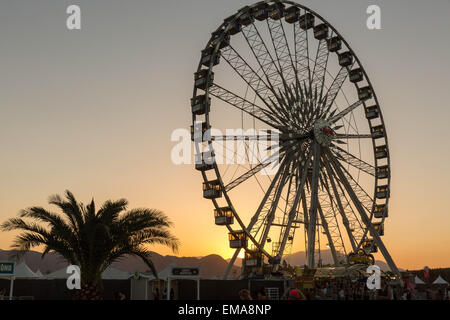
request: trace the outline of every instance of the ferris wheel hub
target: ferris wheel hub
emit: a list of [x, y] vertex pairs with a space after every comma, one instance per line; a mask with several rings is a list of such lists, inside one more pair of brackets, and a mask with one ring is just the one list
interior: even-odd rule
[[322, 146], [324, 147], [328, 147], [330, 146], [332, 141], [335, 134], [335, 132], [330, 128], [331, 124], [327, 121], [323, 119], [318, 119], [315, 123], [313, 128], [314, 136], [315, 140]]

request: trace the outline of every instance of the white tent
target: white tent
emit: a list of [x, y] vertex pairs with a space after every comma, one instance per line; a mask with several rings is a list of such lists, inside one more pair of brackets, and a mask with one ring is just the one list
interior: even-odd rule
[[39, 278], [43, 278], [44, 277], [40, 270], [38, 269], [35, 273]]
[[23, 262], [15, 266], [14, 273], [14, 277], [17, 279], [36, 279], [40, 277], [32, 271], [26, 264], [27, 263]]
[[167, 280], [168, 278], [171, 274], [173, 268], [177, 266], [176, 265], [174, 262], [167, 267], [165, 269], [158, 273], [158, 278], [163, 280]]
[[[102, 273], [102, 279], [107, 280], [124, 280], [129, 278], [130, 276], [128, 272], [126, 272], [116, 269], [109, 267]], [[67, 268], [63, 268], [47, 275], [43, 278], [48, 279], [66, 279], [71, 275], [66, 272]]]
[[433, 284], [446, 285], [450, 284], [446, 281], [439, 275], [437, 279], [433, 282]]
[[425, 284], [425, 282], [424, 282], [417, 276], [415, 276], [414, 283], [417, 284]]
[[[175, 263], [171, 263], [170, 265], [158, 273], [158, 276], [159, 280], [167, 280], [171, 273], [172, 269], [172, 268], [176, 267], [176, 265]], [[153, 274], [149, 274], [143, 273], [138, 272], [140, 278], [146, 278], [149, 280], [155, 280], [156, 278]]]

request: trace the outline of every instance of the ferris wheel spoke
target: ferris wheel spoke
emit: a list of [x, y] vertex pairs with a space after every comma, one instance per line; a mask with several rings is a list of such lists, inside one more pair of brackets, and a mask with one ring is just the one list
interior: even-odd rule
[[266, 78], [273, 88], [279, 87], [282, 83], [281, 76], [281, 72], [278, 68], [275, 62], [266, 45], [254, 23], [253, 23], [243, 28], [242, 33], [246, 41], [258, 63]]
[[[366, 230], [363, 223], [355, 211], [353, 206], [351, 204], [351, 199], [348, 198], [344, 184], [340, 179], [335, 170], [331, 170], [334, 180], [338, 188], [339, 195], [343, 205], [346, 216], [347, 217], [351, 227], [351, 231], [355, 241], [356, 250], [358, 250], [366, 236]], [[341, 164], [337, 161], [340, 167], [346, 178], [346, 180], [351, 186], [354, 191], [358, 197], [359, 201], [364, 204], [364, 207], [369, 215], [370, 211], [369, 208], [373, 205], [372, 200], [359, 185], [351, 176]], [[329, 152], [331, 158], [333, 155]]]
[[263, 221], [260, 216], [261, 212], [277, 184], [284, 174], [286, 166], [289, 164], [290, 160], [287, 156], [281, 162], [280, 166], [270, 184], [260, 204], [255, 213], [251, 219], [249, 224], [247, 228], [251, 233], [256, 235], [260, 228]]
[[335, 195], [333, 199], [334, 204], [338, 204], [338, 208], [342, 218], [342, 222], [347, 232], [353, 251], [356, 252], [358, 248], [357, 244], [361, 243], [365, 235], [364, 230], [363, 224], [354, 210], [344, 190], [346, 189], [341, 185], [340, 180], [331, 168], [332, 167], [328, 164], [329, 173], [328, 176], [330, 180], [330, 183], [333, 182], [333, 191]]
[[271, 36], [272, 42], [276, 55], [279, 67], [285, 87], [291, 83], [295, 80], [296, 70], [292, 58], [286, 35], [283, 26], [282, 19], [275, 20], [271, 19], [266, 19], [269, 31]]
[[325, 96], [326, 98], [323, 107], [321, 115], [321, 117], [324, 117], [330, 110], [336, 98], [344, 83], [348, 76], [348, 71], [346, 67], [341, 67], [341, 68], [338, 73], [334, 79]]
[[282, 188], [286, 182], [289, 176], [289, 171], [287, 166], [285, 170], [275, 186], [276, 187], [272, 189], [270, 194], [259, 213], [259, 223], [251, 230], [254, 235], [260, 234], [259, 242], [263, 248], [273, 221], [275, 212], [278, 207], [278, 202], [281, 195]]
[[289, 211], [289, 205], [292, 201], [292, 197], [293, 195], [295, 199], [295, 191], [297, 190], [298, 180], [297, 170], [294, 163], [293, 168], [293, 172], [294, 170], [295, 174], [291, 175], [290, 180], [288, 184], [288, 189], [286, 194], [285, 203], [284, 214], [282, 220], [280, 235], [280, 240], [282, 235], [283, 226], [286, 225], [288, 218], [287, 212]]
[[328, 152], [327, 155], [330, 159], [331, 163], [340, 179], [343, 183], [345, 188], [361, 217], [366, 227], [371, 234], [373, 238], [375, 243], [378, 247], [383, 255], [386, 261], [391, 269], [395, 274], [399, 275], [400, 273], [381, 239], [372, 223], [371, 222], [362, 204], [359, 200], [352, 187], [341, 168], [337, 160], [330, 155]]
[[274, 128], [276, 128], [280, 126], [279, 120], [272, 113], [257, 105], [249, 101], [226, 89], [214, 83], [210, 88], [210, 94], [215, 97], [244, 112], [262, 122]]
[[219, 142], [228, 141], [243, 141], [247, 142], [256, 141], [270, 141], [274, 138], [273, 137], [272, 135], [212, 135], [211, 137], [211, 141]]
[[267, 167], [272, 163], [270, 162], [262, 162], [257, 165], [246, 172], [237, 178], [226, 185], [225, 188], [226, 192], [230, 192], [233, 189], [249, 179], [255, 175], [259, 172]]
[[[315, 95], [316, 104], [322, 103], [322, 96], [324, 88], [326, 71], [327, 69], [328, 60], [329, 56], [329, 52], [326, 39], [321, 39], [318, 46], [315, 61], [314, 68], [312, 76], [311, 87]], [[320, 110], [317, 108], [317, 112]]]
[[351, 245], [354, 252], [356, 252], [357, 247], [355, 241], [346, 212], [342, 203], [342, 200], [345, 200], [343, 194], [339, 194], [338, 190], [336, 186], [330, 166], [328, 162], [329, 161], [325, 161], [325, 168], [328, 174], [328, 178], [334, 194], [334, 200], [338, 208], [338, 212], [340, 213], [342, 220], [342, 222], [345, 228]]
[[309, 53], [308, 34], [307, 30], [300, 28], [300, 23], [294, 23], [294, 30], [295, 52], [295, 60], [298, 78], [297, 85], [299, 85], [305, 81], [309, 83], [311, 82], [310, 65]]
[[[276, 90], [276, 88], [284, 88], [285, 81], [283, 78], [282, 70], [279, 69], [254, 23], [252, 23], [242, 29], [242, 33], [247, 43], [265, 76], [267, 82], [272, 90], [263, 97], [271, 101], [273, 107], [277, 107], [278, 103], [280, 99], [279, 94]], [[283, 113], [288, 120], [290, 117], [290, 109], [278, 107], [279, 111]]]
[[370, 139], [372, 138], [372, 134], [335, 134], [333, 137], [333, 139]]
[[329, 230], [327, 221], [324, 215], [321, 205], [319, 203], [318, 208], [319, 215], [321, 222], [322, 228], [323, 228], [327, 238], [328, 242], [332, 255], [333, 260], [335, 265], [340, 265], [340, 262], [338, 258], [336, 249], [334, 243], [334, 241]]
[[273, 100], [270, 96], [268, 99], [274, 107], [275, 108], [280, 112], [279, 116], [283, 123], [286, 124], [286, 127], [289, 127], [289, 125], [293, 126], [298, 128], [298, 123], [296, 123], [295, 118], [296, 117], [291, 114], [291, 111], [287, 111], [286, 106], [286, 105], [283, 100], [280, 96], [276, 95], [277, 101]]
[[370, 175], [375, 176], [375, 167], [368, 163], [362, 160], [343, 149], [337, 146], [333, 146], [332, 151], [338, 159]]
[[340, 167], [346, 178], [346, 180], [351, 186], [359, 198], [363, 206], [367, 211], [369, 214], [371, 211], [371, 209], [373, 205], [373, 200], [372, 198], [364, 189], [353, 177], [342, 164], [337, 161], [337, 157], [333, 156], [331, 152], [328, 152], [329, 156], [333, 158], [334, 161], [335, 159], [340, 166]]
[[358, 100], [358, 101], [349, 106], [345, 109], [338, 113], [339, 114], [334, 115], [327, 120], [332, 124], [336, 123], [337, 121], [341, 119], [354, 110], [358, 107], [363, 104], [363, 102], [362, 100]]
[[276, 191], [275, 196], [271, 201], [270, 205], [267, 207], [269, 208], [266, 214], [266, 220], [260, 242], [261, 246], [265, 245], [268, 235], [275, 217], [276, 212], [279, 207], [278, 205], [285, 185], [289, 181], [293, 174], [292, 170], [290, 170], [292, 162], [285, 168], [287, 168], [286, 172], [283, 178], [280, 182], [277, 187], [277, 191]]
[[350, 225], [350, 229], [355, 243], [355, 247], [354, 252], [356, 252], [359, 248], [360, 243], [362, 242], [365, 236], [365, 232], [364, 230], [363, 223], [356, 212], [349, 199], [345, 191], [344, 187], [335, 173], [334, 173], [334, 178], [338, 187], [338, 191], [341, 198], [340, 198], [344, 208], [344, 213], [348, 219]]
[[222, 280], [227, 280], [229, 272], [230, 272], [232, 267], [233, 267], [235, 262], [238, 257], [239, 254], [241, 250], [241, 248], [237, 248], [234, 253], [227, 266], [223, 274], [222, 275]]
[[[294, 220], [297, 214], [297, 208], [302, 196], [305, 192], [305, 185], [307, 180], [308, 170], [311, 165], [313, 154], [313, 147], [308, 152], [304, 165], [300, 165], [298, 168], [301, 175], [301, 179], [296, 192], [295, 197], [291, 205], [289, 206], [287, 223], [280, 235], [280, 245], [276, 254], [276, 258], [281, 258], [283, 254], [290, 232]], [[305, 217], [307, 214], [305, 211], [304, 213]]]
[[292, 117], [300, 130], [305, 130], [308, 126], [308, 122], [307, 111], [304, 107], [304, 102], [309, 98], [305, 95], [307, 94], [306, 83], [303, 90], [302, 85], [288, 87], [284, 95], [283, 96], [285, 101], [291, 109]]
[[231, 45], [230, 45], [222, 50], [221, 55], [224, 59], [230, 66], [242, 79], [255, 93], [259, 98], [267, 107], [271, 111], [274, 116], [278, 113], [273, 109], [277, 107], [276, 105], [271, 105], [267, 102], [267, 98], [271, 96], [276, 96], [276, 92], [274, 88], [271, 84], [267, 84], [254, 70], [240, 55]]
[[323, 212], [323, 215], [327, 223], [327, 227], [329, 231], [331, 237], [333, 241], [334, 246], [337, 252], [342, 254], [346, 254], [346, 248], [343, 239], [340, 226], [338, 222], [336, 211], [337, 208], [330, 190], [326, 190], [328, 191], [322, 195], [321, 207]]
[[[336, 188], [335, 192], [337, 201], [339, 199], [341, 206], [342, 217], [344, 225], [348, 222], [348, 235], [354, 251], [355, 253], [359, 248], [359, 246], [362, 242], [365, 236], [365, 229], [361, 220], [355, 211], [346, 193], [345, 188], [337, 175], [333, 169], [329, 165], [330, 171], [330, 177], [332, 178]], [[360, 196], [362, 192], [358, 192], [358, 196]], [[340, 169], [343, 169], [342, 165]]]

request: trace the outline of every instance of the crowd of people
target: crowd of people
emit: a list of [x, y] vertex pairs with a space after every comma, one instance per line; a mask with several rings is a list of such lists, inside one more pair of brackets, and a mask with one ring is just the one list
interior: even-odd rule
[[[381, 288], [377, 290], [369, 290], [365, 282], [352, 281], [345, 278], [343, 279], [336, 279], [325, 281], [317, 281], [312, 288], [307, 288], [301, 289], [292, 287], [285, 290], [280, 300], [339, 300], [343, 301], [350, 300], [450, 300], [449, 292], [444, 288], [429, 288], [425, 287], [412, 289], [404, 287], [399, 284], [389, 283], [383, 280], [381, 283]], [[246, 289], [239, 290], [239, 298], [242, 300], [253, 300], [250, 291]], [[267, 300], [267, 294], [263, 288], [256, 293], [256, 300]]]

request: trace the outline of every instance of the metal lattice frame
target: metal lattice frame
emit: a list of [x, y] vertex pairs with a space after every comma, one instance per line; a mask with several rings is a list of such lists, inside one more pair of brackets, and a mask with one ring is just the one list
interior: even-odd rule
[[[208, 64], [200, 62], [198, 71], [207, 70], [202, 85], [194, 85], [193, 97], [213, 98], [211, 106], [201, 113], [193, 113], [192, 120], [194, 127], [200, 120], [207, 129], [211, 127], [209, 112], [214, 112], [214, 99], [224, 102], [245, 116], [280, 132], [280, 141], [276, 148], [281, 161], [278, 170], [264, 189], [256, 175], [267, 169], [269, 164], [262, 161], [225, 181], [226, 171], [216, 163], [200, 171], [205, 182], [214, 180], [219, 182], [223, 200], [232, 212], [239, 228], [248, 238], [251, 245], [242, 249], [251, 248], [262, 254], [276, 268], [285, 254], [292, 248], [296, 229], [304, 226], [308, 267], [314, 267], [318, 261], [314, 258], [321, 253], [321, 231], [324, 234], [336, 265], [342, 264], [345, 255], [363, 248], [372, 251], [378, 247], [394, 273], [399, 273], [374, 226], [375, 221], [382, 226], [387, 216], [390, 181], [390, 160], [386, 130], [376, 94], [364, 69], [357, 56], [337, 30], [319, 15], [310, 9], [290, 1], [263, 1], [243, 8], [220, 25], [205, 48]], [[257, 181], [264, 194], [249, 223], [245, 225], [231, 200], [230, 194], [250, 181]], [[212, 77], [213, 70], [220, 57], [247, 89], [245, 94], [238, 94]], [[214, 156], [213, 142], [237, 139], [232, 137], [210, 137], [195, 143], [196, 153], [206, 146]], [[374, 162], [361, 156], [360, 148], [352, 151], [354, 141], [360, 146], [361, 141], [371, 141]], [[357, 129], [355, 111], [363, 108], [370, 132], [360, 133]], [[343, 87], [347, 85], [354, 86], [358, 97], [353, 103], [349, 103]], [[312, 31], [319, 23], [327, 26], [329, 33], [317, 40]], [[242, 46], [234, 46], [231, 40], [240, 35], [247, 46], [247, 55], [241, 54]], [[311, 14], [315, 20], [312, 26], [301, 25], [301, 15]], [[278, 241], [273, 242], [271, 251], [265, 248], [271, 240], [270, 233], [278, 227]], [[340, 39], [341, 47], [332, 51], [328, 43], [332, 37]], [[373, 190], [360, 182], [360, 174], [372, 180]], [[349, 73], [360, 69], [362, 79], [349, 79]], [[238, 247], [224, 275], [226, 277], [241, 248]], [[351, 56], [349, 63], [339, 61], [342, 52]], [[330, 65], [339, 62], [337, 72], [333, 77]], [[220, 209], [219, 199], [211, 198], [215, 208]], [[227, 223], [226, 228], [231, 232], [238, 230]], [[251, 92], [254, 98], [249, 98], [247, 92]], [[293, 12], [288, 21], [286, 15]], [[256, 140], [265, 138], [256, 136]]]

